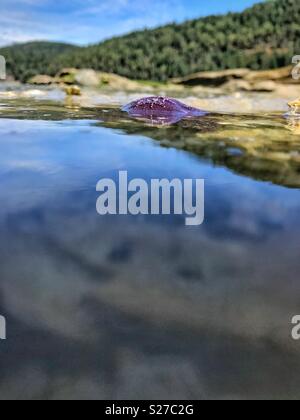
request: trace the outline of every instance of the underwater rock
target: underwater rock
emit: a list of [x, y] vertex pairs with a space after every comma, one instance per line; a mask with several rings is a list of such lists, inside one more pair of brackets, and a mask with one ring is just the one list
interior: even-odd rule
[[208, 112], [188, 106], [174, 99], [163, 97], [148, 97], [132, 102], [121, 109], [128, 113], [132, 117], [146, 119], [158, 124], [173, 124], [184, 118], [195, 118], [204, 116], [208, 114]]

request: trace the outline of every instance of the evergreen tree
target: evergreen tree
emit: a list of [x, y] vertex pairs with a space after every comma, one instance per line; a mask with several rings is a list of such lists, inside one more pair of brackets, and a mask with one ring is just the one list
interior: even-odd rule
[[214, 16], [188, 21], [182, 24], [171, 24], [157, 29], [140, 31], [121, 37], [117, 37], [99, 44], [81, 48], [63, 44], [43, 43], [33, 43], [14, 46], [0, 50], [0, 54], [7, 58], [9, 72], [18, 79], [26, 81], [30, 76], [41, 73], [53, 75], [63, 67], [91, 68], [106, 72], [111, 72], [134, 79], [162, 81], [196, 72], [241, 67], [248, 67], [252, 69], [268, 69], [290, 64], [293, 56], [300, 53], [300, 0], [269, 0], [249, 8], [241, 13], [231, 13], [221, 16]]

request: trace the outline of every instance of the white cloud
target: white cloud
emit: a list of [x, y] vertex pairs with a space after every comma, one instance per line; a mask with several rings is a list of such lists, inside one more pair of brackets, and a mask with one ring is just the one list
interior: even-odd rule
[[95, 43], [115, 35], [119, 35], [133, 30], [162, 25], [174, 20], [179, 21], [213, 12], [225, 11], [233, 8], [232, 4], [236, 3], [236, 9], [242, 9], [245, 5], [249, 6], [257, 0], [252, 0], [221, 2], [217, 0], [211, 0], [207, 3], [203, 0], [74, 0], [0, 0], [0, 45], [15, 42], [43, 39], [72, 42], [80, 44]]
[[44, 39], [62, 41], [62, 40], [82, 44], [97, 42], [101, 40], [137, 29], [156, 26], [170, 21], [174, 15], [179, 16], [183, 13], [181, 0], [152, 0], [150, 4], [149, 0], [84, 0], [75, 0], [71, 1], [61, 0], [55, 7], [52, 0], [1, 0], [0, 7], [0, 45], [11, 44], [9, 43]]
[[122, 10], [124, 10], [127, 6], [128, 8], [129, 0], [114, 0], [113, 2], [107, 1], [102, 1], [101, 3], [97, 2], [99, 1], [89, 0], [81, 10], [78, 10], [77, 14], [82, 14], [87, 15], [92, 14], [107, 13], [111, 15], [114, 14], [118, 13]]

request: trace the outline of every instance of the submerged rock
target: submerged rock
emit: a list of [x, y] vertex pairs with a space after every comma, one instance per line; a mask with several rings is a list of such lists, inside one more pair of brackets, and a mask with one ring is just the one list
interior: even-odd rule
[[132, 102], [121, 109], [133, 117], [146, 119], [158, 124], [170, 124], [175, 123], [184, 118], [195, 118], [205, 116], [208, 112], [188, 106], [174, 99], [166, 97], [148, 97]]

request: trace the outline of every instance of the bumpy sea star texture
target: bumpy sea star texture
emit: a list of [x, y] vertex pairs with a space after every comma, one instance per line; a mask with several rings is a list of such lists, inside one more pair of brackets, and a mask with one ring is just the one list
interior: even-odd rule
[[123, 107], [123, 111], [126, 111], [132, 117], [148, 119], [158, 123], [175, 123], [184, 118], [195, 118], [205, 116], [207, 112], [186, 105], [174, 99], [163, 97], [148, 97], [133, 102]]

